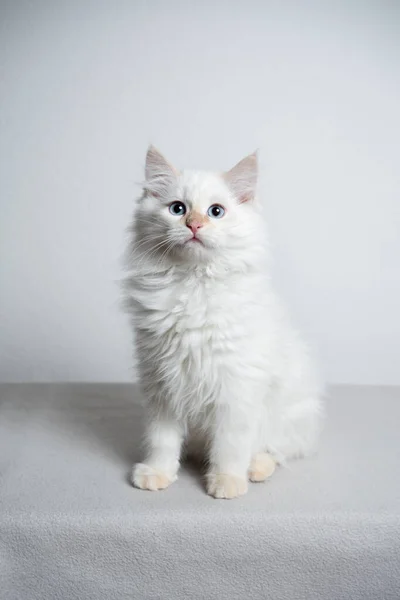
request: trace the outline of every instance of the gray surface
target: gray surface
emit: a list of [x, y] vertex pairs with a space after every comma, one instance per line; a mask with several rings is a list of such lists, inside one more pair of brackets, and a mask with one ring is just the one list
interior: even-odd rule
[[400, 388], [335, 388], [330, 391], [327, 423], [318, 456], [280, 469], [267, 484], [251, 484], [248, 496], [233, 501], [216, 501], [206, 496], [195, 470], [183, 470], [178, 481], [168, 491], [153, 493], [133, 489], [126, 480], [133, 460], [137, 458], [140, 415], [134, 388], [126, 385], [0, 385], [0, 462], [1, 482], [0, 505], [0, 600], [210, 599], [335, 600], [400, 599], [400, 500], [399, 453]]

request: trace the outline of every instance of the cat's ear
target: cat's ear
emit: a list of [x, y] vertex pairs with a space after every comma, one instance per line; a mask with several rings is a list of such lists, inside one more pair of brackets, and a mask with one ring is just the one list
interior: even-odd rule
[[150, 145], [147, 151], [146, 157], [144, 190], [157, 197], [164, 195], [176, 179], [178, 172], [154, 146]]
[[224, 174], [224, 178], [240, 204], [254, 199], [256, 193], [258, 174], [258, 155], [256, 150], [254, 153], [244, 158], [229, 171]]

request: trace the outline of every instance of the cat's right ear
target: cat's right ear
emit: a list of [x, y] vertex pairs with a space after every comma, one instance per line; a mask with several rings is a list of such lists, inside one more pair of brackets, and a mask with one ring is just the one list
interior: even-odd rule
[[178, 172], [154, 146], [150, 145], [147, 151], [146, 157], [145, 174], [146, 179], [143, 187], [146, 192], [156, 197], [159, 197], [166, 194], [169, 189], [176, 179]]
[[224, 175], [225, 180], [235, 195], [239, 203], [247, 202], [255, 198], [258, 174], [258, 154], [257, 151], [243, 159]]

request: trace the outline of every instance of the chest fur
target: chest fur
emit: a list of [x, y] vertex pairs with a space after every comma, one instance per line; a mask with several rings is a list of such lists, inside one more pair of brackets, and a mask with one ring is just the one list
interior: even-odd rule
[[158, 337], [160, 344], [165, 337], [170, 341], [171, 337], [179, 338], [182, 346], [195, 347], [206, 342], [210, 344], [234, 337], [242, 331], [240, 315], [241, 306], [246, 302], [241, 296], [240, 288], [233, 285], [192, 276], [181, 280], [170, 282], [165, 286], [161, 285], [153, 291], [152, 295], [142, 295], [139, 303], [138, 318], [139, 326], [145, 325], [148, 334]]
[[219, 281], [193, 276], [163, 283], [159, 281], [149, 293], [149, 286], [135, 291], [137, 341], [142, 370], [146, 380], [167, 390], [171, 397], [188, 398], [201, 396], [204, 402], [213, 402], [224, 383], [233, 379], [244, 380], [250, 373], [254, 377], [258, 376], [253, 369], [258, 371], [263, 360], [260, 345], [262, 338], [260, 334], [260, 316], [261, 305], [256, 299], [262, 296], [251, 283], [240, 278]]
[[162, 361], [178, 361], [193, 369], [202, 370], [217, 366], [230, 355], [234, 355], [241, 351], [241, 347], [248, 337], [252, 321], [252, 295], [248, 285], [240, 278], [225, 280], [217, 280], [205, 277], [198, 277], [194, 274], [188, 277], [158, 282], [151, 290], [136, 290], [137, 309], [136, 314], [137, 329], [141, 331], [142, 343], [153, 350]]

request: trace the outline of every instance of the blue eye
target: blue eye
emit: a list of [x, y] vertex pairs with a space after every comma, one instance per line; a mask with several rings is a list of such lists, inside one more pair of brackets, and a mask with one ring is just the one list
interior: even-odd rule
[[169, 206], [169, 211], [172, 215], [177, 216], [181, 216], [185, 214], [186, 212], [186, 207], [182, 202], [176, 201]]
[[207, 213], [209, 217], [216, 219], [222, 218], [223, 217], [225, 213], [225, 209], [220, 205], [216, 204], [209, 206]]

